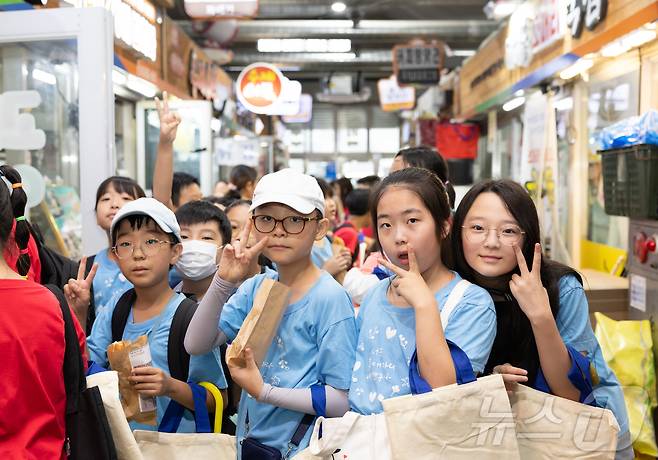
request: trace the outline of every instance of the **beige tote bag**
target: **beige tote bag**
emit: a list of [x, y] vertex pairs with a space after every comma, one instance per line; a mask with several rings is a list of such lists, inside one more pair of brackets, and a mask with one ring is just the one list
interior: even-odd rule
[[483, 460], [520, 459], [512, 413], [502, 376], [493, 375], [481, 378], [473, 382], [460, 385], [455, 384], [435, 389], [431, 392], [417, 395], [407, 395], [382, 401], [388, 429], [388, 434], [394, 460], [429, 460], [448, 459]]
[[143, 456], [144, 460], [233, 460], [237, 459], [236, 446], [236, 437], [218, 433], [166, 433], [150, 431], [135, 430], [134, 434]]
[[619, 429], [616, 419], [610, 410], [590, 406], [542, 392], [523, 385], [517, 385], [517, 389], [509, 396], [514, 417], [519, 448], [523, 460], [571, 459], [592, 460], [614, 460]]
[[118, 460], [143, 460], [143, 457], [135, 440], [124, 412], [119, 396], [119, 379], [116, 371], [108, 371], [93, 374], [87, 377], [87, 386], [92, 387], [97, 386], [101, 394], [103, 404], [114, 441], [117, 453]]

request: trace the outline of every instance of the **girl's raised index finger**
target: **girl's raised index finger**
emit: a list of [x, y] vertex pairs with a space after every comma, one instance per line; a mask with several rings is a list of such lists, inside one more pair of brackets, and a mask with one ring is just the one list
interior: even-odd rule
[[536, 243], [534, 248], [534, 252], [532, 268], [532, 273], [536, 275], [536, 276], [540, 276], [541, 267], [542, 251], [540, 243]]
[[408, 252], [409, 270], [410, 272], [419, 273], [419, 269], [415, 252], [415, 250], [409, 243], [407, 246]]
[[525, 258], [520, 248], [516, 243], [513, 247], [517, 260], [521, 275], [524, 275], [529, 273], [529, 272]]

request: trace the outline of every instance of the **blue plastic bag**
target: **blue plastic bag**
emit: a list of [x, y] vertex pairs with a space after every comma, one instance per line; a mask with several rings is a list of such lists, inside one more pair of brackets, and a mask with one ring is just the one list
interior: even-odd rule
[[628, 118], [620, 121], [603, 129], [600, 134], [600, 142], [602, 150], [621, 148], [641, 144], [651, 144], [658, 145], [658, 111], [654, 110], [650, 110], [642, 115]]

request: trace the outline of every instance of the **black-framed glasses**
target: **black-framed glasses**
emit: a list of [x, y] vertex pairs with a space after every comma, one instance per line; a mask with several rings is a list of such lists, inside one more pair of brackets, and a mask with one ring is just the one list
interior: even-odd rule
[[[155, 238], [148, 238], [139, 243], [140, 249], [144, 255], [148, 257], [153, 256], [166, 244], [169, 245], [177, 244], [166, 240], [162, 240]], [[120, 259], [128, 258], [132, 256], [135, 248], [138, 244], [132, 241], [120, 241], [112, 249], [116, 256]]]
[[519, 243], [525, 233], [519, 226], [511, 224], [503, 226], [499, 228], [487, 228], [477, 224], [462, 225], [463, 232], [470, 243], [479, 244], [484, 243], [488, 237], [490, 231], [495, 230], [499, 240], [503, 245], [512, 246]]
[[318, 217], [288, 216], [282, 219], [275, 219], [274, 217], [267, 215], [256, 215], [252, 217], [256, 230], [262, 233], [270, 233], [274, 231], [277, 223], [280, 223], [284, 231], [290, 234], [298, 234], [303, 231], [307, 222], [322, 220]]

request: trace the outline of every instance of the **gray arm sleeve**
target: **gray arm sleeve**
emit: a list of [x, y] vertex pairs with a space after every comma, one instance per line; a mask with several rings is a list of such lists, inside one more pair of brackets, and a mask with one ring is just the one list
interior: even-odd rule
[[[312, 402], [311, 388], [296, 388], [296, 389], [276, 387], [265, 383], [257, 401], [299, 412], [316, 415]], [[349, 409], [348, 395], [346, 390], [339, 390], [325, 384], [326, 396], [326, 417], [342, 417]]]
[[229, 298], [236, 290], [236, 286], [215, 276], [212, 281], [211, 285], [198, 306], [190, 323], [184, 341], [185, 350], [192, 355], [198, 355], [210, 352], [213, 348], [224, 344], [227, 340], [225, 333], [219, 329], [218, 325], [222, 310], [224, 305]]

